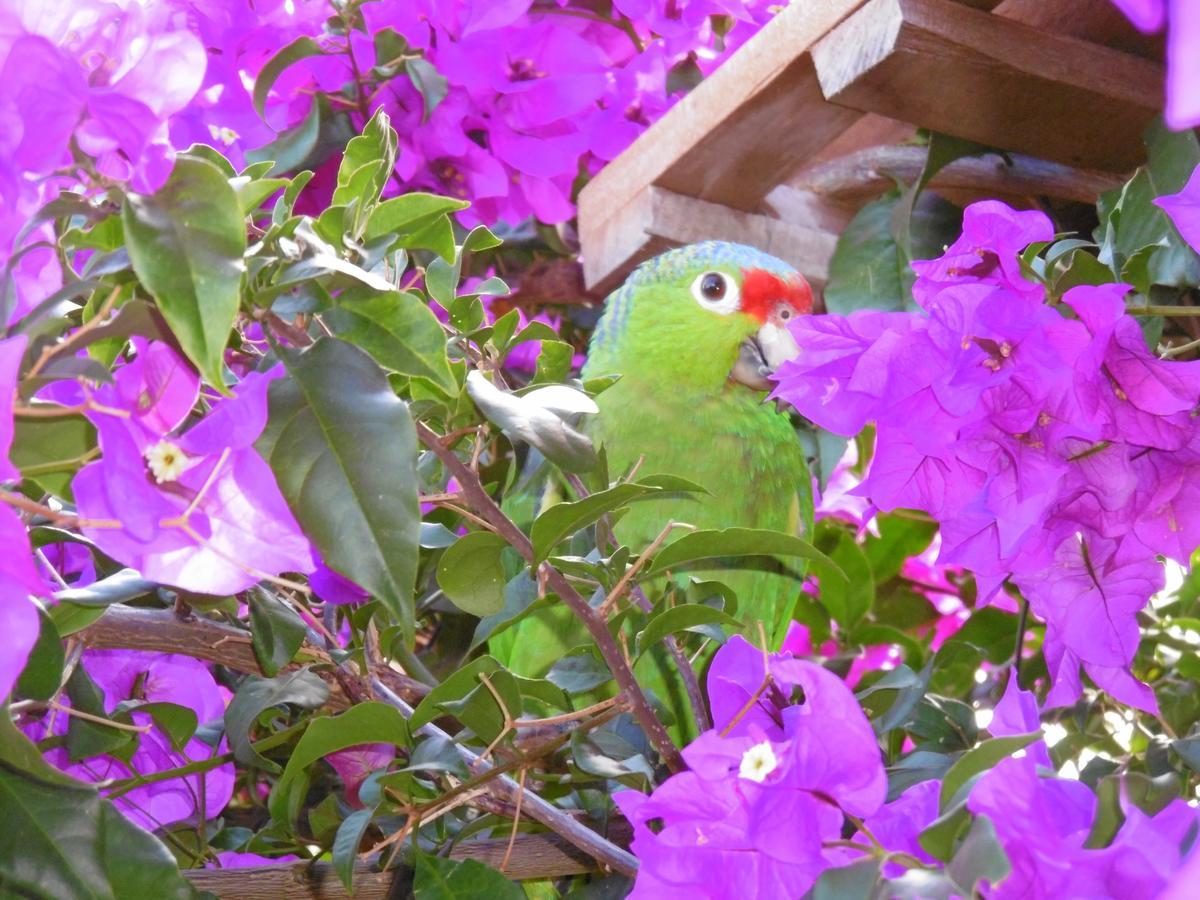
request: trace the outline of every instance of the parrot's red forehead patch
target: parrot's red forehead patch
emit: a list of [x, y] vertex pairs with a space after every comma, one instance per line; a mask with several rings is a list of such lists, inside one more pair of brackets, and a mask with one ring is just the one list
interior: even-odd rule
[[760, 269], [745, 269], [743, 273], [743, 281], [741, 293], [741, 310], [764, 322], [773, 314], [780, 303], [788, 303], [798, 314], [805, 315], [812, 313], [813, 301], [811, 288], [805, 279], [798, 274], [788, 278]]

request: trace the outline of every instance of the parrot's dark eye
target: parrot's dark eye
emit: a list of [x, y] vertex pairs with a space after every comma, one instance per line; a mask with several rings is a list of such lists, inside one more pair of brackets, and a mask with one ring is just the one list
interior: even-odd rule
[[728, 275], [718, 271], [709, 271], [699, 275], [692, 285], [692, 293], [697, 302], [707, 309], [722, 314], [728, 314], [738, 310], [739, 295], [738, 284]]
[[721, 300], [724, 296], [726, 291], [726, 282], [724, 276], [718, 273], [711, 272], [704, 275], [701, 282], [701, 292], [707, 300], [714, 302]]

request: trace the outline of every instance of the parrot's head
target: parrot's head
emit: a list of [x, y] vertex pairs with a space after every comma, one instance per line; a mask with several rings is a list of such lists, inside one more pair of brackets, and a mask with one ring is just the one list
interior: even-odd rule
[[593, 335], [589, 355], [589, 368], [684, 387], [720, 390], [730, 381], [760, 392], [772, 388], [768, 377], [778, 365], [798, 352], [787, 324], [795, 317], [812, 313], [812, 291], [802, 275], [783, 261], [745, 245], [712, 241], [677, 248], [642, 264], [608, 299], [605, 311]]

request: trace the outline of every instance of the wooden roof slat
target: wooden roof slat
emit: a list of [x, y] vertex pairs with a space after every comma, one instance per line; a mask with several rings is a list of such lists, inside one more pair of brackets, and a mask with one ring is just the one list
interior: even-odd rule
[[1134, 168], [1145, 155], [1140, 136], [1161, 105], [1162, 71], [1156, 63], [1088, 42], [1051, 33], [946, 0], [870, 0], [818, 42], [811, 52], [823, 92], [830, 102], [907, 121], [920, 126], [1074, 166], [1119, 172]]
[[[624, 216], [598, 234], [599, 241], [589, 246], [589, 253], [617, 263], [615, 270], [624, 274], [643, 259], [677, 246], [708, 240], [722, 240], [749, 244], [774, 255], [793, 265], [817, 287], [822, 286], [828, 275], [828, 263], [836, 243], [836, 232], [781, 221], [764, 215], [737, 210], [656, 187], [650, 187], [639, 194]], [[617, 283], [601, 283], [598, 289], [604, 292], [616, 287]]]
[[[957, 160], [942, 168], [930, 182], [930, 188], [973, 192], [983, 196], [1026, 197], [1043, 196], [1092, 204], [1099, 194], [1120, 185], [1124, 178], [1113, 174], [1079, 169], [1019, 154], [987, 154]], [[831, 201], [858, 206], [894, 186], [897, 180], [910, 184], [919, 177], [928, 157], [926, 147], [914, 145], [870, 147], [814, 165], [799, 173], [769, 196], [768, 201], [773, 207], [780, 192], [805, 191]]]

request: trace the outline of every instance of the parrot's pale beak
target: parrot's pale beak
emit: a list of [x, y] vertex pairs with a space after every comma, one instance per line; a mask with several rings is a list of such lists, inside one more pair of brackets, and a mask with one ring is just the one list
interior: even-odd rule
[[755, 390], [768, 391], [774, 387], [770, 377], [782, 363], [799, 355], [799, 348], [789, 330], [784, 326], [768, 321], [756, 334], [743, 341], [739, 349], [739, 356], [730, 373], [730, 378]]

